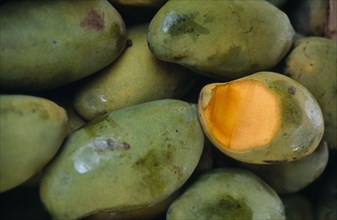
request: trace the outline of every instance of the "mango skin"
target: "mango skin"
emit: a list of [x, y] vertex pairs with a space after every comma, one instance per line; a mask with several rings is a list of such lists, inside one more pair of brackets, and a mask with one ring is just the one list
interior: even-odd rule
[[337, 43], [332, 40], [320, 37], [305, 37], [295, 42], [295, 46], [286, 58], [285, 73], [306, 87], [314, 96], [317, 100], [322, 110], [325, 124], [325, 128], [324, 139], [328, 142], [328, 146], [332, 149], [337, 149], [337, 76], [336, 72], [337, 66], [337, 57], [336, 53], [337, 49]]
[[192, 219], [206, 219], [210, 220], [221, 219], [231, 219], [235, 220], [240, 219], [285, 219], [285, 214], [283, 205], [281, 200], [273, 189], [264, 182], [257, 176], [249, 171], [237, 168], [217, 168], [203, 174], [187, 188], [185, 192], [172, 203], [167, 212], [166, 219], [169, 220]]
[[0, 88], [21, 91], [45, 90], [61, 86], [80, 79], [92, 74], [114, 61], [124, 49], [126, 42], [126, 31], [124, 22], [119, 14], [107, 0], [91, 1], [48, 1], [12, 1], [3, 5], [0, 10], [1, 29], [0, 46], [1, 54], [0, 67]]
[[73, 103], [75, 109], [81, 116], [87, 120], [91, 120], [106, 113], [122, 108], [148, 101], [169, 98], [179, 98], [189, 90], [196, 80], [188, 70], [176, 64], [168, 63], [159, 60], [152, 55], [148, 48], [146, 38], [148, 28], [148, 24], [135, 25], [128, 29], [128, 40], [130, 44], [123, 53], [117, 60], [84, 83], [80, 87], [75, 93]]
[[204, 135], [198, 120], [196, 108], [188, 103], [177, 100], [157, 100], [114, 111], [91, 122], [69, 136], [61, 152], [45, 171], [42, 177], [40, 188], [40, 198], [49, 212], [55, 219], [75, 219], [101, 212], [113, 212], [118, 213], [136, 210], [156, 204], [169, 196], [185, 183], [197, 165], [203, 149]]
[[236, 151], [232, 150], [218, 142], [211, 133], [208, 127], [203, 111], [212, 96], [212, 89], [216, 86], [223, 83], [214, 83], [204, 86], [200, 92], [198, 105], [200, 122], [206, 135], [213, 144], [223, 153], [232, 158], [243, 162], [257, 164], [269, 164], [293, 161], [310, 154], [317, 148], [322, 138], [324, 131], [324, 124], [322, 112], [319, 105], [313, 95], [302, 85], [296, 81], [284, 75], [278, 73], [264, 71], [266, 72], [258, 72], [248, 76], [236, 80], [256, 80], [266, 85], [274, 93], [279, 97], [281, 108], [281, 124], [279, 130], [273, 139], [267, 144], [250, 150], [242, 151]]
[[271, 4], [265, 1], [240, 1], [236, 0], [226, 1], [200, 1], [196, 4], [192, 4], [188, 1], [170, 0], [163, 6], [160, 9], [151, 21], [148, 34], [148, 41], [151, 52], [160, 59], [166, 61], [180, 64], [202, 74], [216, 78], [223, 79], [229, 78], [234, 79], [259, 71], [270, 69], [276, 65], [286, 54], [290, 49], [293, 41], [294, 31], [286, 14]]
[[65, 110], [53, 102], [46, 99], [32, 96], [22, 95], [0, 95], [0, 152], [0, 169], [1, 173], [0, 184], [0, 193], [9, 190], [21, 184], [40, 171], [54, 156], [58, 150], [65, 136], [67, 121], [67, 116]]
[[321, 141], [320, 145], [316, 148], [314, 152], [300, 159], [295, 161], [276, 164], [264, 164], [260, 165], [254, 164], [240, 164], [245, 168], [250, 170], [259, 176], [275, 190], [278, 194], [293, 193], [297, 192], [303, 189], [320, 177], [327, 165], [329, 156], [329, 150], [327, 145], [325, 141]]

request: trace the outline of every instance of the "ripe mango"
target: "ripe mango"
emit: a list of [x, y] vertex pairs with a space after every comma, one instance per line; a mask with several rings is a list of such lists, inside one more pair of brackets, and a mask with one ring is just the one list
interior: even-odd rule
[[242, 162], [262, 164], [276, 163], [296, 160], [313, 152], [319, 144], [322, 138], [324, 130], [324, 124], [322, 112], [319, 105], [313, 95], [302, 85], [296, 81], [286, 76], [273, 72], [257, 72], [257, 73], [235, 80], [224, 83], [212, 83], [205, 86], [201, 89], [198, 105], [200, 121], [205, 132], [210, 140], [220, 151], [233, 158]]

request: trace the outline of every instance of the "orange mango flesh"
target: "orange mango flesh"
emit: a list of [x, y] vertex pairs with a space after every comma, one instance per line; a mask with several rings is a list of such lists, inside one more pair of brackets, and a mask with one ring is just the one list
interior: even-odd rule
[[280, 127], [281, 121], [281, 108], [279, 99], [276, 94], [261, 82], [254, 80], [241, 80], [223, 84], [218, 84], [212, 91], [212, 96], [207, 106], [203, 109], [205, 118], [211, 135], [223, 146], [232, 150], [239, 151], [244, 151], [263, 146], [269, 143], [275, 136]]

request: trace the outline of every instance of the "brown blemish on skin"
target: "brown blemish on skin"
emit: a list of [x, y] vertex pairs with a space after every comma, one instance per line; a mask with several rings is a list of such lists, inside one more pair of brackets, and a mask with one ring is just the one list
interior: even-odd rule
[[288, 89], [288, 91], [291, 95], [295, 95], [296, 91], [296, 88], [292, 86], [291, 85]]
[[96, 11], [98, 10], [91, 9], [91, 11], [87, 14], [86, 18], [81, 21], [80, 26], [84, 28], [92, 28], [98, 31], [102, 31], [106, 28], [105, 27], [104, 13], [102, 12]]
[[95, 150], [101, 152], [108, 151], [112, 151], [118, 149], [122, 149], [127, 150], [131, 147], [130, 146], [128, 143], [124, 142], [117, 142], [111, 139], [101, 139], [99, 138], [95, 140], [93, 144], [94, 144]]

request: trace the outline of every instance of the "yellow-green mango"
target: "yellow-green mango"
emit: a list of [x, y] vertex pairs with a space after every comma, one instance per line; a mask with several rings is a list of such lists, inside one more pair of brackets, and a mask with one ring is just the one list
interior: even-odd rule
[[15, 187], [21, 184], [39, 172], [54, 156], [60, 147], [65, 135], [67, 124], [67, 116], [65, 110], [53, 102], [43, 98], [24, 95], [0, 95], [0, 152], [0, 192], [6, 191]]
[[121, 56], [112, 64], [91, 78], [79, 88], [74, 97], [73, 105], [78, 113], [87, 120], [91, 120], [103, 114], [125, 107], [150, 101], [167, 98], [177, 98], [182, 96], [192, 85], [195, 80], [191, 75], [188, 70], [175, 64], [163, 62], [152, 55], [148, 48], [146, 38], [148, 28], [148, 24], [140, 24], [142, 25], [133, 26], [128, 29], [128, 40], [130, 44]]
[[320, 177], [327, 165], [329, 156], [329, 150], [327, 145], [325, 141], [321, 141], [320, 145], [316, 148], [314, 152], [300, 159], [290, 162], [281, 163], [277, 164], [245, 164], [243, 163], [240, 165], [250, 170], [259, 176], [273, 188], [278, 194], [293, 193], [297, 192], [303, 189]]
[[319, 144], [322, 138], [324, 131], [324, 121], [321, 109], [313, 95], [301, 84], [287, 76], [278, 73], [277, 72], [258, 72], [242, 78], [223, 83], [213, 83], [205, 85], [200, 92], [198, 105], [200, 122], [206, 135], [213, 144], [223, 153], [232, 158], [246, 163], [263, 164], [277, 163], [297, 160], [313, 152]]
[[218, 168], [205, 173], [199, 177], [196, 181], [189, 185], [185, 192], [172, 203], [167, 212], [166, 220], [183, 220], [187, 219], [200, 220], [204, 219], [211, 220], [229, 219], [236, 220], [246, 219], [259, 220], [264, 219], [266, 220], [285, 219], [284, 207], [281, 200], [274, 190], [254, 174], [246, 170], [237, 168]]
[[225, 1], [193, 1], [193, 5], [190, 1], [170, 0], [158, 11], [151, 21], [148, 34], [148, 41], [149, 47], [153, 54], [160, 59], [166, 61], [180, 64], [203, 74], [221, 79], [228, 78], [235, 79], [255, 72], [269, 69], [275, 66], [286, 54], [289, 50], [293, 41], [294, 31], [286, 14], [271, 4], [265, 1], [241, 1], [237, 0]]
[[41, 199], [47, 209], [55, 219], [75, 219], [102, 212], [112, 213], [119, 213], [128, 212], [151, 206], [165, 199], [178, 190], [188, 179], [198, 164], [203, 148], [204, 135], [198, 120], [196, 109], [193, 105], [179, 100], [165, 99], [145, 103], [117, 110], [92, 121], [69, 136], [57, 158], [53, 161], [43, 174], [40, 185], [40, 193]]
[[123, 5], [131, 6], [144, 7], [158, 7], [164, 4], [167, 0], [130, 0], [108, 0], [112, 3], [115, 3]]
[[85, 77], [105, 67], [117, 58], [126, 45], [126, 31], [124, 22], [119, 14], [107, 0], [85, 1], [48, 0], [42, 1], [35, 1], [10, 1], [0, 7], [1, 32], [0, 43], [1, 56], [0, 63], [0, 87], [2, 88], [20, 91], [25, 90], [44, 90], [58, 87]]
[[320, 37], [307, 37], [297, 40], [294, 47], [286, 59], [285, 69], [285, 73], [306, 87], [314, 96], [317, 100], [322, 110], [325, 124], [325, 130], [324, 137], [322, 137], [328, 141], [328, 147], [337, 149], [337, 71], [337, 43], [332, 40]]

